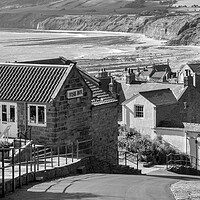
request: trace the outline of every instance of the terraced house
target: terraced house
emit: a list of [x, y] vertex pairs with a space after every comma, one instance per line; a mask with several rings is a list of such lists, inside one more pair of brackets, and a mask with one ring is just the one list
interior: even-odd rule
[[37, 144], [43, 144], [70, 143], [79, 140], [84, 140], [92, 137], [95, 144], [109, 145], [117, 149], [116, 145], [118, 132], [117, 131], [118, 127], [117, 122], [117, 100], [110, 96], [99, 87], [99, 81], [81, 70], [77, 67], [75, 62], [70, 61], [60, 56], [60, 58], [33, 61], [17, 63], [0, 63], [0, 127], [1, 137], [7, 136], [11, 138], [17, 138], [20, 132], [24, 133], [27, 137], [31, 139]]

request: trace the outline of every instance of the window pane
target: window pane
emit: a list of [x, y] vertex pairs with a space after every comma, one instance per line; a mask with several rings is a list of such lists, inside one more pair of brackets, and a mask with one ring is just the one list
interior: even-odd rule
[[6, 105], [2, 105], [2, 121], [7, 122], [7, 106]]
[[135, 106], [135, 116], [138, 117], [144, 117], [143, 110], [143, 106]]
[[15, 122], [15, 106], [11, 105], [10, 108], [10, 122]]
[[38, 106], [38, 123], [40, 124], [44, 124], [45, 123], [44, 116], [44, 107], [42, 106]]
[[30, 106], [30, 123], [36, 123], [36, 106]]

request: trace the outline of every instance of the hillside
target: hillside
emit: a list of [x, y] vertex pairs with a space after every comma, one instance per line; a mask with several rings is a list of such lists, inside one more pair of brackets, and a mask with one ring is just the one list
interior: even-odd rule
[[147, 36], [152, 38], [169, 40], [168, 45], [200, 45], [200, 15], [193, 15], [176, 13], [175, 11], [171, 12], [167, 11], [165, 6], [161, 6], [157, 1], [146, 1], [145, 5], [142, 0], [131, 1], [129, 0], [109, 0], [105, 1], [99, 0], [39, 0], [1, 0], [0, 5], [0, 28], [26, 28], [37, 29], [76, 30], [93, 31], [91, 30], [104, 31], [131, 32], [136, 33], [143, 33]]

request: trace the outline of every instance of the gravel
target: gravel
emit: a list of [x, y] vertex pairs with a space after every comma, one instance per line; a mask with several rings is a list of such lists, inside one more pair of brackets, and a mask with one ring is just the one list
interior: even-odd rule
[[200, 200], [200, 181], [180, 181], [176, 183], [171, 185], [171, 190], [176, 200]]

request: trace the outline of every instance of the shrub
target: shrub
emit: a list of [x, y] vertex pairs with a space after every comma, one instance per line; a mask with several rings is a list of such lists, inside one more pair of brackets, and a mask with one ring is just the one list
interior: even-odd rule
[[119, 139], [119, 147], [125, 150], [129, 151], [133, 153], [138, 153], [140, 161], [151, 162], [154, 164], [166, 164], [166, 156], [170, 153], [180, 153], [178, 150], [171, 145], [165, 141], [163, 139], [161, 136], [157, 136], [153, 141], [148, 135], [142, 135], [137, 131], [133, 129], [129, 131], [128, 131], [123, 127], [120, 134], [121, 136]]

